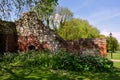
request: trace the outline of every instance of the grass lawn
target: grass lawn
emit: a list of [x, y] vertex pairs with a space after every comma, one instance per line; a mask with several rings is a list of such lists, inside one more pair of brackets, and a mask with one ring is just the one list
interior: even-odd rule
[[[0, 70], [0, 80], [120, 80], [120, 72], [117, 70], [113, 72], [84, 72], [84, 73], [72, 71], [62, 70], [55, 70], [47, 68], [31, 67], [9, 67], [5, 66], [7, 67], [2, 68], [2, 70]], [[120, 63], [116, 62], [114, 62], [114, 66], [118, 69], [119, 67], [119, 69], [120, 70]]]
[[[72, 71], [65, 69], [67, 70], [60, 69], [62, 70], [58, 69], [56, 70], [50, 67], [46, 67], [42, 65], [41, 66], [42, 63], [43, 65], [46, 60], [46, 63], [49, 62], [50, 59], [53, 59], [51, 58], [48, 58], [49, 55], [47, 54], [31, 53], [27, 54], [22, 54], [18, 56], [12, 55], [7, 55], [2, 59], [0, 59], [4, 61], [0, 61], [0, 80], [120, 80], [120, 63], [118, 62], [114, 62], [114, 65], [117, 69], [115, 71], [111, 72], [89, 72], [91, 71], [87, 72], [83, 72], [77, 71], [79, 72]], [[26, 61], [30, 61], [29, 62], [29, 65], [34, 65], [38, 64], [40, 65], [30, 67], [30, 66], [20, 66], [17, 64], [21, 64], [21, 65]], [[120, 56], [118, 53], [115, 53], [115, 54], [114, 58], [116, 59], [120, 59], [118, 56]], [[65, 59], [69, 57], [71, 60], [71, 57], [69, 56], [65, 58]], [[109, 53], [107, 57], [110, 59], [109, 55]], [[40, 63], [35, 63], [37, 62], [41, 62], [41, 65]], [[74, 69], [77, 67], [72, 68]], [[60, 60], [59, 58], [58, 62]], [[28, 63], [28, 62], [27, 62], [24, 64]], [[18, 65], [19, 66], [14, 66], [17, 65]], [[36, 64], [33, 64], [34, 63]]]
[[120, 80], [120, 72], [117, 72], [117, 71], [113, 73], [114, 72], [97, 72], [99, 73], [86, 72], [81, 74], [80, 72], [69, 71], [63, 70], [55, 70], [43, 68], [13, 68], [7, 69], [9, 68], [4, 68], [4, 70], [0, 71], [0, 80]]
[[[113, 59], [117, 59], [120, 60], [120, 52], [115, 52], [117, 53], [112, 53], [113, 57]], [[107, 58], [110, 59], [111, 59], [111, 53], [107, 53]]]
[[115, 67], [120, 69], [120, 62], [114, 62], [114, 65]]

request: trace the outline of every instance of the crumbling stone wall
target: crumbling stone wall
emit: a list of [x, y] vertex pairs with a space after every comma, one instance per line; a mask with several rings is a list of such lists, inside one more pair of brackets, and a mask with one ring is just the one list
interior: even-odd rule
[[[29, 50], [29, 46], [31, 45], [35, 47], [35, 51], [36, 50], [43, 48], [46, 48], [53, 52], [59, 49], [62, 45], [61, 45], [64, 40], [58, 35], [57, 34], [57, 33], [49, 28], [43, 24], [43, 22], [39, 20], [36, 14], [37, 13], [31, 12], [27, 12], [29, 13], [24, 13], [22, 17], [22, 18], [15, 22], [16, 24], [16, 26], [18, 34], [18, 44], [20, 51], [24, 51]], [[31, 39], [32, 42], [30, 42], [29, 38], [32, 34], [33, 37]], [[49, 47], [44, 47], [46, 45]]]
[[33, 49], [35, 50], [48, 49], [53, 52], [54, 52], [60, 49], [64, 49], [70, 52], [74, 53], [78, 55], [97, 55], [106, 56], [106, 39], [95, 38], [91, 39], [83, 39], [72, 41], [66, 41], [59, 36], [56, 32], [52, 30], [48, 27], [44, 25], [42, 21], [39, 20], [36, 14], [37, 13], [32, 12], [28, 12], [23, 14], [22, 18], [17, 21], [13, 22], [0, 21], [0, 52], [7, 52], [24, 51], [28, 51]]
[[67, 45], [64, 45], [65, 49], [70, 52], [76, 53], [78, 55], [99, 55], [105, 57], [106, 55], [106, 39], [100, 38], [90, 38], [92, 39], [85, 38], [87, 39], [82, 39], [74, 41], [67, 41]]
[[15, 23], [13, 22], [4, 21], [0, 20], [0, 53], [3, 54], [3, 52], [16, 52], [17, 50], [17, 33]]
[[39, 50], [40, 49], [40, 45], [39, 41], [36, 36], [35, 36], [31, 34], [32, 35], [26, 36], [18, 36], [18, 50], [21, 51], [35, 50]]

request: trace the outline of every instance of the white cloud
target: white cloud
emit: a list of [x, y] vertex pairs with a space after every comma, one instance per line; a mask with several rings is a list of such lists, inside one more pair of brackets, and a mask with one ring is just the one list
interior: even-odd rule
[[120, 17], [120, 10], [115, 8], [110, 8], [112, 9], [107, 9], [99, 11], [94, 12], [87, 17], [86, 18], [93, 24], [99, 24], [101, 22], [105, 22], [103, 21], [109, 20], [116, 17]]
[[[119, 30], [120, 28], [118, 27], [120, 24], [115, 24], [111, 23], [112, 21], [112, 18], [117, 17], [119, 18], [120, 16], [120, 10], [114, 9], [116, 10], [111, 10], [113, 9], [109, 10], [104, 11], [106, 10], [103, 11], [100, 11], [93, 13], [87, 17], [85, 18], [86, 17], [82, 17], [82, 19], [87, 19], [90, 23], [92, 25], [98, 28], [99, 29], [100, 29], [101, 34], [104, 34], [105, 36], [109, 36], [110, 32], [111, 32], [113, 37], [115, 37], [118, 41], [119, 42], [120, 42], [120, 31]], [[107, 19], [107, 21], [110, 20], [111, 22], [105, 22]], [[117, 32], [118, 30], [119, 32]]]
[[[111, 32], [113, 37], [115, 37], [118, 41], [119, 43], [120, 41], [120, 32]], [[109, 36], [110, 32], [106, 30], [104, 30], [100, 33], [105, 35], [108, 36]]]
[[[119, 29], [120, 31], [120, 26], [119, 28], [120, 24], [119, 22], [120, 18], [120, 9], [113, 7], [115, 8], [100, 10], [96, 10], [98, 11], [93, 12], [90, 14], [88, 15], [90, 16], [85, 16], [87, 17], [83, 16], [82, 19], [84, 19], [88, 20], [90, 24], [96, 27], [100, 30], [100, 33], [102, 30], [102, 33], [104, 29], [108, 29], [106, 30], [110, 32], [107, 33], [107, 35], [111, 32], [116, 32], [117, 33], [120, 32]], [[115, 37], [119, 38], [116, 36], [115, 36]], [[118, 34], [114, 34], [116, 35]]]

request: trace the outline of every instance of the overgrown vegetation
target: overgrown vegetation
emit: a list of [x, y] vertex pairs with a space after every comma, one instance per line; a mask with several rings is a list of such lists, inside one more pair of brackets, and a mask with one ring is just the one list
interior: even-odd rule
[[82, 74], [79, 72], [70, 71], [64, 70], [55, 70], [46, 68], [42, 68], [34, 67], [36, 68], [30, 67], [28, 68], [15, 68], [7, 69], [7, 68], [3, 71], [0, 70], [0, 79], [3, 80], [119, 80], [120, 78], [120, 73], [118, 72], [95, 72], [97, 73], [93, 72], [89, 72], [83, 73]]
[[[71, 53], [70, 53], [63, 51], [59, 51], [53, 54], [50, 53], [52, 52], [46, 51], [42, 51], [38, 52], [34, 51], [31, 51], [26, 53], [22, 52], [18, 54], [14, 53], [7, 53], [4, 55], [0, 57], [0, 79], [2, 80], [6, 79], [4, 80], [30, 80], [28, 79], [37, 80], [45, 79], [56, 80], [64, 80], [62, 79], [68, 80], [72, 80], [74, 79], [79, 80], [85, 79], [89, 80], [93, 79], [102, 80], [100, 79], [111, 80], [113, 79], [118, 80], [120, 77], [119, 72], [115, 71], [114, 67], [113, 66], [113, 62], [105, 58], [92, 56], [78, 56]], [[102, 75], [106, 75], [108, 76], [101, 77], [99, 76]], [[116, 76], [118, 77], [115, 77]]]
[[51, 53], [47, 51], [37, 52], [31, 51], [27, 53], [13, 54], [5, 54], [2, 59], [2, 62], [1, 63], [5, 66], [7, 65], [11, 67], [21, 66], [24, 67], [44, 67], [54, 69], [61, 69], [65, 70], [81, 72], [92, 71], [112, 71], [113, 69], [113, 62], [107, 59], [108, 58], [104, 58], [97, 56], [98, 57], [94, 56], [78, 56], [71, 53], [70, 53], [63, 51], [59, 51], [54, 54], [49, 54]]
[[90, 71], [111, 71], [113, 67], [113, 63], [109, 60], [108, 59], [97, 56], [78, 56], [73, 54], [65, 53], [59, 53], [54, 57], [57, 59], [53, 60], [57, 63], [55, 63], [55, 67], [57, 67], [59, 69], [63, 69], [68, 70], [81, 72]]

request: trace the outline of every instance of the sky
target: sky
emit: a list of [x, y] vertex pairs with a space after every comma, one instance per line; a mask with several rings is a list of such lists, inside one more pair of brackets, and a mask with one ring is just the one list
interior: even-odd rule
[[88, 20], [88, 21], [90, 24], [91, 25], [95, 27], [99, 30], [101, 34], [103, 34], [107, 36], [109, 36], [110, 32], [111, 32], [113, 37], [115, 37], [120, 43], [120, 0], [59, 0], [59, 5], [65, 7], [66, 7], [72, 11], [74, 15], [74, 17], [79, 18], [84, 20]]

